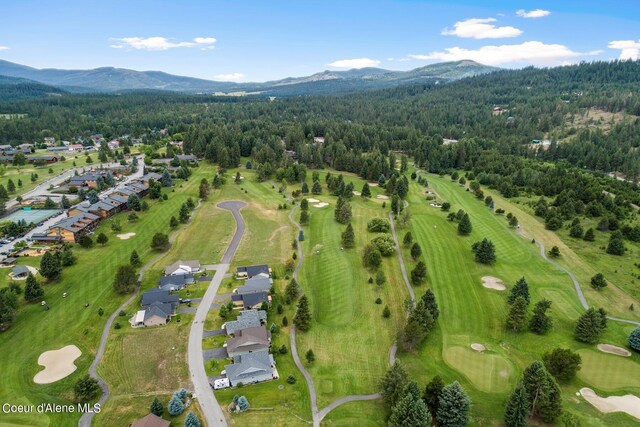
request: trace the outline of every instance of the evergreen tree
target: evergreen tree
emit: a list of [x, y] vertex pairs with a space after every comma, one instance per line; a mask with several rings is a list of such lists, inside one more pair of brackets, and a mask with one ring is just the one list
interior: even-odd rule
[[169, 187], [172, 186], [172, 179], [170, 174], [168, 170], [166, 169], [165, 169], [162, 174], [161, 178], [160, 179], [161, 184], [165, 187]]
[[200, 421], [196, 415], [192, 412], [189, 412], [186, 417], [184, 423], [184, 427], [201, 427], [201, 425]]
[[311, 190], [314, 195], [318, 195], [322, 193], [322, 187], [319, 181], [315, 180], [312, 186], [312, 190]]
[[408, 376], [402, 364], [396, 360], [394, 364], [385, 374], [380, 381], [380, 389], [383, 400], [387, 408], [393, 408], [397, 402], [401, 399], [403, 391], [408, 383]]
[[14, 193], [16, 189], [15, 185], [12, 179], [9, 179], [7, 184], [7, 188], [6, 188], [9, 193]]
[[428, 288], [421, 298], [427, 308], [433, 317], [434, 321], [438, 319], [439, 315], [439, 308], [436, 299], [435, 295], [432, 290], [432, 289]]
[[361, 193], [361, 197], [364, 198], [371, 198], [372, 194], [371, 193], [369, 184], [365, 182], [362, 189]]
[[105, 233], [100, 233], [97, 237], [96, 241], [103, 246], [107, 243], [109, 239], [108, 238]]
[[93, 204], [97, 203], [99, 200], [98, 193], [94, 190], [92, 190], [88, 192], [86, 196], [90, 203]]
[[430, 427], [431, 423], [431, 416], [425, 404], [421, 399], [410, 392], [406, 392], [400, 399], [392, 409], [388, 424], [389, 427]]
[[593, 228], [589, 228], [585, 233], [583, 239], [586, 241], [595, 241], [595, 233]]
[[544, 421], [548, 423], [554, 422], [561, 414], [561, 395], [559, 387], [552, 376], [546, 369], [541, 361], [536, 361], [524, 370], [522, 382], [524, 386], [530, 406], [532, 416], [538, 415]]
[[88, 375], [85, 375], [76, 382], [74, 389], [75, 400], [79, 402], [84, 402], [92, 400], [99, 394], [100, 388], [97, 380], [93, 378]]
[[413, 237], [410, 231], [409, 232], [408, 230], [403, 239], [403, 245], [407, 247], [412, 245], [413, 241]]
[[444, 382], [440, 376], [435, 376], [426, 386], [423, 396], [423, 400], [427, 406], [431, 414], [437, 414], [439, 407], [439, 400], [443, 390], [445, 386]]
[[516, 387], [514, 391], [511, 395], [507, 403], [505, 410], [504, 419], [505, 427], [527, 427], [527, 420], [530, 410], [530, 405], [526, 391], [522, 382], [520, 382]]
[[351, 248], [355, 246], [355, 236], [353, 228], [351, 223], [349, 223], [344, 231], [341, 236], [342, 240], [342, 246], [345, 248]]
[[171, 228], [176, 228], [179, 224], [179, 223], [175, 216], [172, 216], [170, 220], [169, 224]]
[[185, 202], [181, 207], [179, 213], [179, 218], [180, 222], [185, 223], [189, 220], [190, 215], [190, 211]]
[[423, 326], [420, 322], [417, 317], [410, 316], [403, 329], [400, 330], [397, 337], [397, 343], [399, 348], [403, 351], [413, 351], [423, 342], [426, 337], [427, 333]]
[[71, 246], [67, 245], [65, 245], [61, 253], [61, 262], [62, 266], [70, 266], [75, 264], [77, 259], [75, 255], [73, 253]]
[[159, 398], [155, 397], [152, 402], [150, 406], [150, 412], [160, 417], [163, 415], [164, 411], [164, 407]]
[[303, 332], [308, 330], [310, 328], [311, 316], [309, 307], [308, 298], [303, 294], [299, 301], [295, 316], [293, 321], [296, 328]]
[[288, 300], [293, 301], [297, 299], [299, 295], [299, 287], [297, 282], [295, 278], [292, 278], [290, 282], [287, 285], [285, 289], [285, 295]]
[[350, 203], [340, 197], [336, 205], [335, 212], [335, 220], [342, 224], [345, 224], [351, 221], [352, 211]]
[[86, 249], [88, 249], [92, 247], [94, 242], [93, 241], [90, 236], [86, 235], [84, 235], [80, 238], [79, 242], [80, 246]]
[[301, 210], [299, 221], [301, 225], [308, 225], [309, 223], [309, 215], [308, 210]]
[[423, 283], [426, 278], [427, 272], [426, 264], [421, 260], [416, 264], [416, 266], [411, 272], [411, 280], [413, 285], [417, 286]]
[[607, 282], [604, 277], [603, 273], [598, 273], [592, 277], [590, 282], [592, 287], [597, 290], [599, 290], [607, 286]]
[[560, 251], [558, 247], [559, 246], [553, 246], [549, 252], [549, 256], [553, 258], [558, 258], [560, 255]]
[[170, 400], [167, 407], [168, 413], [172, 416], [176, 416], [181, 414], [184, 410], [184, 404], [177, 394], [174, 394]]
[[464, 236], [469, 235], [472, 231], [472, 226], [469, 215], [466, 212], [462, 217], [458, 225], [458, 232], [459, 234]]
[[597, 342], [600, 334], [606, 327], [606, 314], [601, 310], [596, 310], [595, 308], [591, 307], [584, 312], [579, 318], [576, 325], [574, 334], [576, 339], [579, 341], [592, 344]]
[[305, 182], [302, 183], [301, 192], [303, 194], [308, 194], [309, 192], [309, 188], [307, 183]]
[[469, 421], [469, 411], [471, 406], [471, 402], [467, 394], [457, 381], [443, 388], [439, 401], [439, 408], [436, 417], [437, 422], [439, 427], [464, 427], [468, 425]]
[[527, 280], [523, 277], [517, 281], [515, 285], [512, 289], [508, 298], [509, 304], [513, 304], [517, 297], [523, 297], [528, 305], [530, 302], [530, 295]]
[[552, 301], [545, 299], [543, 299], [535, 304], [533, 311], [533, 315], [529, 323], [529, 329], [533, 332], [539, 334], [545, 334], [552, 326], [552, 319], [545, 312], [551, 307]]
[[141, 207], [141, 204], [140, 199], [138, 195], [134, 193], [134, 194], [129, 195], [126, 205], [127, 205], [127, 208], [136, 211], [140, 211]]
[[71, 207], [71, 203], [67, 197], [65, 196], [67, 195], [63, 195], [61, 199], [60, 206], [61, 209], [67, 209]]
[[485, 237], [482, 241], [474, 243], [472, 246], [472, 249], [475, 254], [475, 260], [480, 263], [487, 264], [493, 264], [496, 260], [495, 251], [495, 247], [491, 240], [486, 239]]
[[46, 251], [41, 260], [39, 273], [44, 277], [49, 280], [55, 280], [60, 277], [62, 271], [62, 267], [60, 259], [56, 255], [49, 251]]
[[305, 211], [309, 209], [309, 203], [307, 199], [305, 198], [303, 198], [300, 203], [300, 209], [304, 211]]
[[552, 351], [545, 353], [542, 358], [546, 369], [559, 381], [568, 382], [574, 378], [578, 370], [580, 370], [582, 361], [579, 354], [570, 350], [570, 349], [557, 348]]
[[383, 310], [382, 315], [383, 318], [389, 318], [391, 316], [391, 312], [388, 306], [389, 305], [386, 305]]
[[631, 348], [636, 351], [640, 352], [640, 327], [636, 327], [630, 334], [628, 338], [628, 343]]
[[511, 306], [506, 322], [507, 328], [515, 332], [520, 332], [524, 327], [526, 322], [527, 312], [527, 304], [523, 297], [517, 297], [514, 302]]
[[130, 265], [121, 265], [118, 269], [116, 275], [114, 279], [113, 286], [116, 291], [121, 294], [131, 293], [135, 288], [137, 284], [137, 277], [134, 268]]
[[37, 301], [42, 300], [43, 296], [44, 296], [44, 292], [40, 284], [37, 280], [30, 272], [27, 277], [25, 286], [24, 297], [27, 302], [33, 302]]
[[136, 250], [133, 250], [130, 256], [130, 262], [131, 266], [136, 267], [140, 266], [141, 265], [141, 261], [139, 256]]
[[315, 356], [311, 348], [306, 352], [305, 357], [305, 358], [309, 364], [315, 361]]
[[417, 260], [422, 254], [422, 250], [420, 245], [417, 242], [412, 245], [410, 253], [411, 253], [411, 257], [415, 260]]
[[583, 238], [584, 234], [584, 232], [583, 228], [579, 222], [575, 224], [570, 228], [569, 236], [575, 238]]

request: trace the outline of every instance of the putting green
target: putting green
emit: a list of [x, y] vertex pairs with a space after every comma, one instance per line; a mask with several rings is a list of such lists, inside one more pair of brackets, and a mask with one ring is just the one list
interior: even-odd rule
[[498, 354], [484, 353], [478, 352], [466, 347], [456, 346], [448, 347], [444, 352], [444, 359], [446, 363], [466, 376], [474, 385], [478, 390], [486, 392], [506, 392], [511, 389], [515, 380], [513, 373], [513, 366], [508, 360]]
[[595, 350], [581, 349], [578, 352], [582, 358], [582, 366], [580, 371], [578, 371], [578, 377], [585, 382], [593, 386], [606, 391], [612, 391], [623, 388], [640, 386], [638, 379], [640, 378], [640, 365], [632, 360], [615, 355], [603, 353]]

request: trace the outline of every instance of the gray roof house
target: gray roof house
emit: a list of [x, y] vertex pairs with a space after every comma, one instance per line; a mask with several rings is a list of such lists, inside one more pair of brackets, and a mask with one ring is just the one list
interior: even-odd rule
[[246, 293], [234, 293], [231, 297], [232, 301], [237, 305], [242, 305], [243, 308], [248, 309], [260, 308], [263, 302], [270, 303], [271, 299], [267, 291], [251, 291]]
[[22, 265], [17, 265], [12, 268], [12, 270], [11, 274], [12, 278], [22, 278], [28, 276], [28, 275], [30, 271], [26, 266]]
[[172, 308], [172, 313], [175, 313], [179, 303], [179, 295], [171, 295], [168, 290], [158, 289], [152, 289], [142, 294], [141, 301], [141, 306], [145, 308], [157, 302], [170, 304]]
[[251, 266], [237, 267], [237, 271], [236, 276], [239, 278], [251, 278], [260, 274], [265, 274], [270, 277], [271, 273], [271, 269], [266, 265], [257, 265], [255, 266]]
[[242, 286], [237, 289], [239, 293], [241, 288], [245, 292], [254, 291], [270, 291], [273, 284], [273, 280], [267, 275], [263, 273], [246, 280]]
[[174, 263], [164, 268], [164, 274], [168, 276], [171, 275], [181, 275], [190, 274], [194, 273], [199, 272], [201, 267], [199, 261], [195, 260], [189, 260], [187, 261], [179, 260]]
[[129, 320], [132, 327], [143, 327], [163, 325], [169, 322], [173, 311], [171, 303], [164, 303], [156, 301], [139, 311]]
[[271, 344], [271, 334], [263, 325], [258, 327], [248, 328], [237, 332], [235, 337], [228, 340], [225, 345], [229, 356], [231, 358], [245, 354], [267, 349], [268, 350]]
[[226, 374], [232, 386], [236, 386], [240, 383], [246, 384], [270, 380], [276, 378], [276, 373], [274, 372], [275, 364], [273, 357], [267, 350], [260, 350], [258, 351], [244, 354], [233, 358], [233, 364], [225, 366]]
[[244, 310], [239, 313], [236, 320], [227, 322], [221, 328], [225, 329], [228, 335], [232, 335], [241, 330], [254, 327], [262, 326], [266, 322], [267, 314], [265, 310]]
[[158, 288], [165, 291], [174, 291], [183, 289], [189, 284], [193, 284], [195, 280], [193, 274], [182, 274], [184, 275], [164, 276], [159, 280], [158, 284]]

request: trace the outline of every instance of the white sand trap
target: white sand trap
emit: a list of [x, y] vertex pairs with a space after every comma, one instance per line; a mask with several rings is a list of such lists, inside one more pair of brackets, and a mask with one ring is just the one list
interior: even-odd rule
[[81, 351], [74, 345], [69, 345], [57, 350], [47, 351], [41, 354], [38, 359], [38, 364], [44, 366], [44, 370], [37, 373], [34, 377], [34, 382], [38, 384], [49, 384], [60, 380], [72, 374], [77, 368], [74, 361], [82, 355]]
[[438, 208], [441, 208], [442, 206], [441, 204], [437, 203], [430, 203], [430, 206]]
[[136, 235], [136, 233], [133, 233], [132, 232], [128, 233], [118, 234], [117, 237], [122, 240], [127, 240], [132, 237]]
[[485, 346], [479, 343], [473, 343], [472, 342], [471, 347], [474, 351], [480, 352], [484, 352], [486, 350]]
[[306, 200], [310, 203], [318, 203], [321, 201], [319, 200], [314, 198], [310, 198]]
[[495, 290], [502, 291], [506, 290], [506, 286], [503, 284], [501, 280], [495, 277], [491, 276], [485, 276], [481, 278], [483, 283], [483, 286], [486, 288]]
[[356, 196], [361, 196], [361, 192], [359, 191], [353, 191], [353, 194]]
[[312, 205], [317, 208], [321, 208], [325, 207], [329, 205], [329, 203], [323, 202], [319, 203]]
[[379, 183], [377, 182], [370, 182], [367, 184], [371, 187], [378, 187], [379, 185]]
[[584, 398], [584, 399], [595, 407], [602, 413], [620, 412], [624, 412], [640, 420], [640, 398], [634, 395], [614, 396], [610, 396], [605, 398], [598, 396], [591, 388], [581, 388], [580, 393]]
[[631, 356], [631, 352], [623, 348], [609, 344], [598, 344], [597, 347], [599, 351], [603, 352], [613, 354], [620, 356], [629, 357]]
[[384, 195], [377, 195], [376, 197], [377, 199], [388, 200], [389, 198], [388, 196]]

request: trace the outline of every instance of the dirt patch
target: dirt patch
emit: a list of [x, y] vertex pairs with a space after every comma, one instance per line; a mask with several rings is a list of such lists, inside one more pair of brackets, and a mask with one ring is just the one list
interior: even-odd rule
[[306, 200], [310, 203], [320, 203], [320, 200], [314, 198], [310, 198]]
[[388, 196], [384, 195], [377, 195], [376, 198], [379, 199], [384, 200], [388, 200], [389, 198]]
[[136, 235], [136, 233], [128, 232], [130, 233], [117, 234], [119, 235], [115, 236], [122, 240], [127, 240]]
[[72, 374], [77, 368], [74, 362], [83, 353], [74, 345], [69, 345], [57, 350], [47, 351], [41, 354], [38, 359], [38, 364], [44, 366], [44, 370], [37, 373], [34, 377], [34, 382], [38, 384], [49, 384], [60, 380]]
[[499, 372], [499, 374], [501, 378], [507, 378], [509, 374], [508, 375], [508, 371], [504, 370], [503, 370]]
[[597, 347], [601, 352], [608, 353], [620, 356], [629, 357], [631, 356], [631, 352], [623, 348], [609, 344], [598, 344]]
[[317, 208], [321, 208], [325, 207], [329, 205], [330, 204], [325, 202], [322, 202], [312, 205]]
[[279, 233], [283, 231], [288, 229], [290, 227], [287, 225], [283, 225], [273, 231], [271, 235], [268, 240], [270, 242], [274, 241], [273, 240], [277, 235]]
[[470, 347], [475, 351], [479, 352], [483, 352], [486, 350], [485, 346], [479, 343], [472, 343]]
[[482, 283], [485, 288], [501, 291], [502, 291], [506, 290], [506, 286], [503, 284], [501, 280], [495, 277], [491, 276], [485, 276], [481, 278], [483, 283]]
[[624, 412], [637, 419], [640, 419], [640, 398], [634, 395], [614, 396], [605, 397], [605, 398], [598, 396], [591, 388], [581, 388], [580, 393], [584, 399], [598, 409], [601, 413]]

